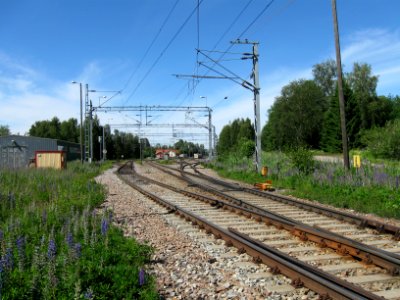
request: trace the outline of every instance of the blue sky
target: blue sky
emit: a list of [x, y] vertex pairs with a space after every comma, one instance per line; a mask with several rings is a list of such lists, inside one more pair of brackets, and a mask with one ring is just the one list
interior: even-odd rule
[[[196, 11], [197, 0], [68, 0], [16, 0], [12, 1], [0, 0], [0, 125], [8, 125], [12, 133], [25, 134], [35, 121], [50, 119], [55, 115], [61, 120], [79, 117], [79, 87], [71, 84], [72, 80], [89, 84], [90, 89], [103, 90], [119, 90], [123, 92], [106, 103], [111, 106], [160, 105], [187, 106], [210, 106], [213, 110], [213, 122], [218, 133], [224, 125], [237, 118], [253, 118], [252, 92], [229, 80], [203, 79], [194, 86], [194, 79], [177, 79], [173, 74], [219, 75], [196, 63], [200, 61], [211, 68], [211, 63], [206, 57], [196, 53], [196, 49], [234, 52], [225, 55], [221, 64], [243, 78], [249, 80], [251, 60], [236, 60], [242, 56], [236, 53], [251, 52], [250, 45], [231, 45], [230, 41], [239, 38], [258, 41], [260, 54], [261, 122], [263, 126], [267, 119], [267, 111], [284, 85], [301, 78], [311, 78], [312, 65], [335, 57], [331, 0], [275, 0], [257, 20], [257, 17], [271, 0], [200, 0], [200, 9]], [[337, 0], [342, 56], [345, 72], [350, 71], [354, 62], [369, 63], [374, 74], [379, 76], [378, 95], [400, 95], [400, 0]], [[140, 119], [137, 112], [125, 113], [98, 113], [101, 122], [114, 124], [133, 123]], [[154, 113], [152, 123], [191, 123], [188, 114], [176, 113], [172, 114]], [[174, 138], [153, 135], [149, 141], [173, 143]], [[113, 93], [90, 93], [94, 105], [99, 104], [99, 97], [109, 96]], [[204, 124], [208, 121], [203, 115], [192, 114], [198, 123]], [[217, 52], [204, 52], [216, 59], [222, 54]], [[120, 130], [136, 132], [138, 130], [125, 128]], [[199, 129], [190, 129], [194, 134]]]

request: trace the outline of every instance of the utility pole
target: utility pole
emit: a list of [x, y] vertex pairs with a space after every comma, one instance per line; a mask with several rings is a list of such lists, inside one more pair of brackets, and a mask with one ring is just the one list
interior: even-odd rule
[[80, 83], [80, 155], [81, 163], [83, 163], [84, 159], [83, 142], [83, 110], [82, 105], [83, 107], [83, 101], [82, 96], [83, 98], [82, 91], [82, 83]]
[[90, 111], [89, 115], [90, 121], [89, 120], [90, 126], [89, 132], [90, 146], [90, 163], [94, 162], [93, 161], [93, 109], [92, 102], [90, 99]]
[[103, 161], [107, 160], [106, 159], [106, 155], [107, 151], [106, 152], [105, 138], [105, 134], [104, 127], [103, 125], [102, 130], [103, 128], [102, 133], [103, 149]]
[[342, 141], [343, 149], [343, 153], [344, 166], [347, 170], [350, 168], [349, 155], [348, 149], [347, 134], [346, 126], [345, 109], [345, 103], [343, 91], [342, 72], [341, 61], [340, 46], [338, 25], [336, 5], [336, 0], [332, 0], [332, 10], [334, 25], [335, 42], [336, 52], [336, 59], [338, 79], [338, 84], [339, 102], [341, 123]]
[[210, 162], [213, 156], [212, 139], [212, 129], [211, 110], [212, 112], [211, 108], [208, 108], [208, 122], [209, 140], [209, 153], [208, 157]]
[[90, 128], [91, 118], [91, 109], [89, 101], [89, 88], [87, 83], [85, 86], [85, 139], [84, 146], [85, 150], [84, 153], [84, 157], [85, 161], [87, 161], [91, 162], [90, 159], [90, 132], [91, 126]]
[[254, 96], [253, 100], [254, 108], [254, 120], [255, 142], [256, 147], [255, 152], [255, 159], [256, 171], [259, 172], [261, 171], [261, 141], [260, 118], [260, 97], [259, 74], [259, 69], [258, 60], [259, 56], [258, 49], [259, 42], [251, 42], [246, 39], [242, 41], [238, 39], [238, 40], [230, 42], [233, 44], [253, 44], [253, 51], [252, 55], [253, 63], [253, 72], [252, 70], [253, 86], [249, 88], [247, 85], [243, 84], [244, 87], [248, 88], [253, 91]]

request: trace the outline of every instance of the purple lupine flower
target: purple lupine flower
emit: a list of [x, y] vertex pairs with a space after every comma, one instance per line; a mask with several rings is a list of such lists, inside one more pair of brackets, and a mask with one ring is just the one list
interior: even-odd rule
[[47, 255], [50, 260], [55, 258], [56, 254], [56, 244], [54, 240], [55, 239], [50, 239], [48, 246], [48, 250]]
[[24, 247], [25, 241], [25, 237], [21, 236], [19, 237], [18, 237], [16, 241], [16, 245], [18, 250], [18, 252]]
[[108, 230], [108, 223], [107, 219], [104, 219], [103, 217], [101, 224], [101, 232], [103, 236], [106, 235], [106, 234]]
[[74, 245], [73, 240], [73, 236], [71, 232], [68, 232], [67, 236], [66, 237], [66, 242], [69, 248], [72, 249], [73, 245]]
[[81, 255], [81, 245], [80, 243], [76, 243], [74, 246], [74, 251], [77, 258], [79, 258]]
[[18, 255], [19, 263], [19, 268], [22, 269], [23, 269], [24, 265], [25, 251], [24, 252], [25, 241], [25, 237], [21, 236], [17, 238], [16, 243]]
[[89, 288], [89, 290], [88, 288], [84, 294], [84, 298], [87, 299], [93, 299], [93, 292], [91, 288]]
[[7, 247], [5, 256], [3, 258], [3, 265], [4, 269], [11, 270], [13, 269], [13, 260], [12, 249]]
[[145, 273], [144, 269], [140, 269], [139, 274], [139, 286], [141, 286], [145, 284]]
[[388, 178], [388, 174], [384, 173], [386, 172], [381, 172], [377, 171], [375, 172], [374, 173], [374, 179], [376, 183], [382, 185], [387, 182]]

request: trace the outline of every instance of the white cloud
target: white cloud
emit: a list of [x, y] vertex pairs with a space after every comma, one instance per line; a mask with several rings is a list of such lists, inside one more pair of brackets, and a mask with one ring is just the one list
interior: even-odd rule
[[344, 45], [342, 53], [342, 59], [346, 67], [347, 71], [351, 71], [352, 66], [354, 62], [367, 63], [371, 65], [373, 74], [379, 76], [378, 87], [378, 94], [400, 94], [400, 84], [399, 80], [400, 76], [400, 30], [391, 31], [384, 29], [368, 29], [366, 30], [358, 31], [344, 39]]
[[0, 75], [0, 92], [2, 104], [2, 108], [0, 111], [0, 125], [8, 125], [12, 133], [16, 133], [25, 134], [33, 123], [40, 120], [50, 119], [56, 115], [61, 121], [72, 117], [79, 118], [79, 89], [68, 83], [62, 83], [50, 81], [41, 73], [29, 67], [22, 65], [3, 54], [0, 54], [0, 68], [4, 69]]

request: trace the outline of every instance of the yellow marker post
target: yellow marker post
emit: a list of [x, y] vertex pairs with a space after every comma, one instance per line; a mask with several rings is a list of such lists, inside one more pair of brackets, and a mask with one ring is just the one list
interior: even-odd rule
[[267, 166], [263, 166], [261, 170], [261, 175], [265, 177], [266, 175], [267, 177], [268, 171], [268, 167]]
[[361, 167], [361, 159], [360, 155], [353, 155], [353, 164], [354, 168], [358, 168], [357, 169]]

